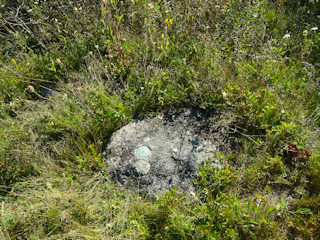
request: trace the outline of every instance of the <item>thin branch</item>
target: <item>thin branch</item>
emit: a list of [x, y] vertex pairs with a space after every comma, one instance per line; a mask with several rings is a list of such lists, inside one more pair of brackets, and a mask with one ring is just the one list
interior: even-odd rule
[[233, 129], [229, 127], [228, 128], [228, 129], [238, 133], [247, 138], [259, 146], [260, 146], [260, 144], [250, 137], [250, 136], [239, 131], [235, 128]]
[[27, 80], [38, 81], [43, 82], [54, 83], [56, 82], [40, 79], [32, 78], [21, 76], [14, 76], [8, 75], [10, 76], [2, 76], [0, 77], [7, 78], [15, 78]]

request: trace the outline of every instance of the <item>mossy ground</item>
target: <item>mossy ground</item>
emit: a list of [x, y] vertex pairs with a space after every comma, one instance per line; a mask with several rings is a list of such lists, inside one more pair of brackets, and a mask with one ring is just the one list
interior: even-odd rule
[[[320, 51], [320, 3], [316, 0], [215, 1], [195, 0], [178, 1], [116, 0], [103, 1], [93, 0], [69, 1], [4, 1], [0, 4], [0, 145], [1, 239], [319, 239], [320, 157], [320, 80], [319, 71]], [[210, 161], [202, 167], [197, 181], [198, 191], [192, 198], [173, 190], [153, 200], [117, 188], [110, 180], [102, 157], [104, 144], [115, 131], [135, 117], [157, 111], [189, 106], [225, 113], [228, 118], [219, 122], [237, 142], [238, 149], [231, 154], [217, 156], [227, 166], [221, 170], [210, 167]]]

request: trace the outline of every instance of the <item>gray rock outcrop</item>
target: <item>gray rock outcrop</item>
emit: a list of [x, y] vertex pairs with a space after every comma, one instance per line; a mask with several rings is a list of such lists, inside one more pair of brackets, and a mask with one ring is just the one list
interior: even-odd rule
[[131, 189], [137, 190], [152, 197], [169, 190], [175, 186], [179, 186], [181, 191], [190, 193], [196, 191], [195, 187], [193, 183], [198, 172], [198, 165], [203, 164], [206, 159], [210, 158], [213, 164], [220, 166], [215, 158], [215, 152], [219, 150], [219, 143], [209, 138], [210, 120], [206, 114], [200, 110], [189, 108], [178, 112], [152, 116], [147, 119], [135, 120], [114, 133], [105, 151], [106, 155], [105, 161], [110, 171], [111, 178], [121, 186]]

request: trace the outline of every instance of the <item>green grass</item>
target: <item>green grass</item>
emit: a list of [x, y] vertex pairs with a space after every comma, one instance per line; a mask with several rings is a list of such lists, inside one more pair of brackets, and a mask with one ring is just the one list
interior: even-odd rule
[[[173, 1], [119, 0], [45, 1], [12, 1], [4, 0], [0, 7], [0, 147], [1, 239], [318, 239], [320, 235], [319, 211], [320, 183], [320, 84], [319, 80], [320, 14], [319, 1], [276, 0], [254, 1], [209, 1], [199, 0]], [[198, 190], [194, 196], [186, 196], [173, 189], [154, 200], [119, 188], [110, 180], [103, 161], [105, 144], [113, 133], [134, 118], [153, 112], [158, 112], [191, 106], [218, 112], [225, 117], [217, 125], [235, 139], [238, 149], [229, 155], [221, 153], [218, 157], [227, 166], [222, 169], [211, 168], [209, 163], [201, 167], [196, 183]], [[50, 97], [43, 94], [45, 89], [54, 89]]]

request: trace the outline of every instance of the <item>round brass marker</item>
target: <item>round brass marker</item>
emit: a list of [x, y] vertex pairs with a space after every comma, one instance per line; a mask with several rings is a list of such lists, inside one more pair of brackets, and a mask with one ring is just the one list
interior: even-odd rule
[[135, 152], [138, 157], [144, 159], [148, 158], [151, 154], [151, 151], [149, 147], [145, 146], [141, 146], [137, 148]]

